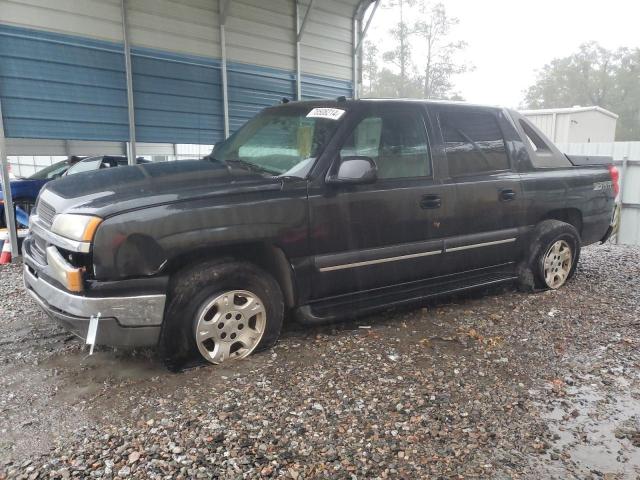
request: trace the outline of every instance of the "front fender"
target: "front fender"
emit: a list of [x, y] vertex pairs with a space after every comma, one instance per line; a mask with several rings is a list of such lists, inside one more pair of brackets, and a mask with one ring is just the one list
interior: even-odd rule
[[97, 280], [110, 280], [153, 275], [161, 271], [166, 263], [197, 250], [210, 250], [214, 253], [216, 248], [256, 242], [264, 242], [280, 247], [289, 257], [302, 256], [307, 252], [307, 231], [306, 198], [265, 198], [264, 194], [253, 201], [236, 204], [200, 205], [189, 202], [181, 205], [169, 204], [124, 213], [105, 219], [96, 232], [93, 248], [94, 272]]

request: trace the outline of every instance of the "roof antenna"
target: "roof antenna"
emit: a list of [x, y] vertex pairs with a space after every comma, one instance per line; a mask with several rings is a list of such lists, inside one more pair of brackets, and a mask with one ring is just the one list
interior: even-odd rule
[[287, 97], [282, 97], [281, 102], [281, 103], [286, 104], [290, 102], [290, 101]]
[[337, 96], [337, 101], [340, 102], [346, 102], [346, 96], [339, 96], [338, 98]]

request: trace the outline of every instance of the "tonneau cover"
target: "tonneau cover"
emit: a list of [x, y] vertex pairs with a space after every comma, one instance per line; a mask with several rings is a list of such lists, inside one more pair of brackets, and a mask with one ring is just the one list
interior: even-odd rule
[[596, 156], [584, 155], [586, 156], [578, 155], [566, 155], [570, 162], [575, 166], [598, 165], [606, 165], [613, 164], [613, 158], [610, 156]]

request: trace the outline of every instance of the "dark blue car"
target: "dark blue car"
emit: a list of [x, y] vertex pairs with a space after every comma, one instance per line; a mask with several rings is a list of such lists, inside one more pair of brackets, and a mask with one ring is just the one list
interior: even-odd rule
[[[126, 156], [111, 156], [105, 155], [85, 158], [81, 157], [74, 157], [54, 164], [26, 178], [11, 181], [12, 196], [16, 213], [16, 220], [19, 228], [28, 226], [28, 218], [43, 184], [62, 176], [67, 176], [100, 169], [125, 166], [129, 163]], [[0, 227], [4, 227], [5, 220], [4, 215], [4, 205], [2, 192], [0, 189]], [[141, 164], [150, 162], [142, 157], [138, 157], [136, 163]]]
[[[18, 227], [24, 227], [28, 226], [28, 217], [35, 203], [37, 197], [43, 185], [52, 180], [61, 177], [78, 159], [68, 159], [53, 164], [43, 169], [28, 177], [14, 180], [10, 182], [12, 197], [16, 212], [16, 216]], [[4, 206], [4, 196], [0, 186], [0, 227], [5, 227]]]

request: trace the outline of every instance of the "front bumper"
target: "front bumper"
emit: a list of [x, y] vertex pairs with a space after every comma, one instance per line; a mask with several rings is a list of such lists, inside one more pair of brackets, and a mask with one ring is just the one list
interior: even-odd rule
[[47, 314], [66, 328], [83, 339], [86, 338], [90, 316], [100, 314], [96, 343], [101, 345], [124, 346], [134, 347], [141, 346], [152, 346], [158, 343], [163, 318], [166, 295], [162, 294], [109, 297], [95, 297], [73, 294], [55, 286], [47, 277], [47, 266], [38, 264], [29, 254], [28, 249], [23, 250], [24, 265], [24, 280], [25, 288]]

